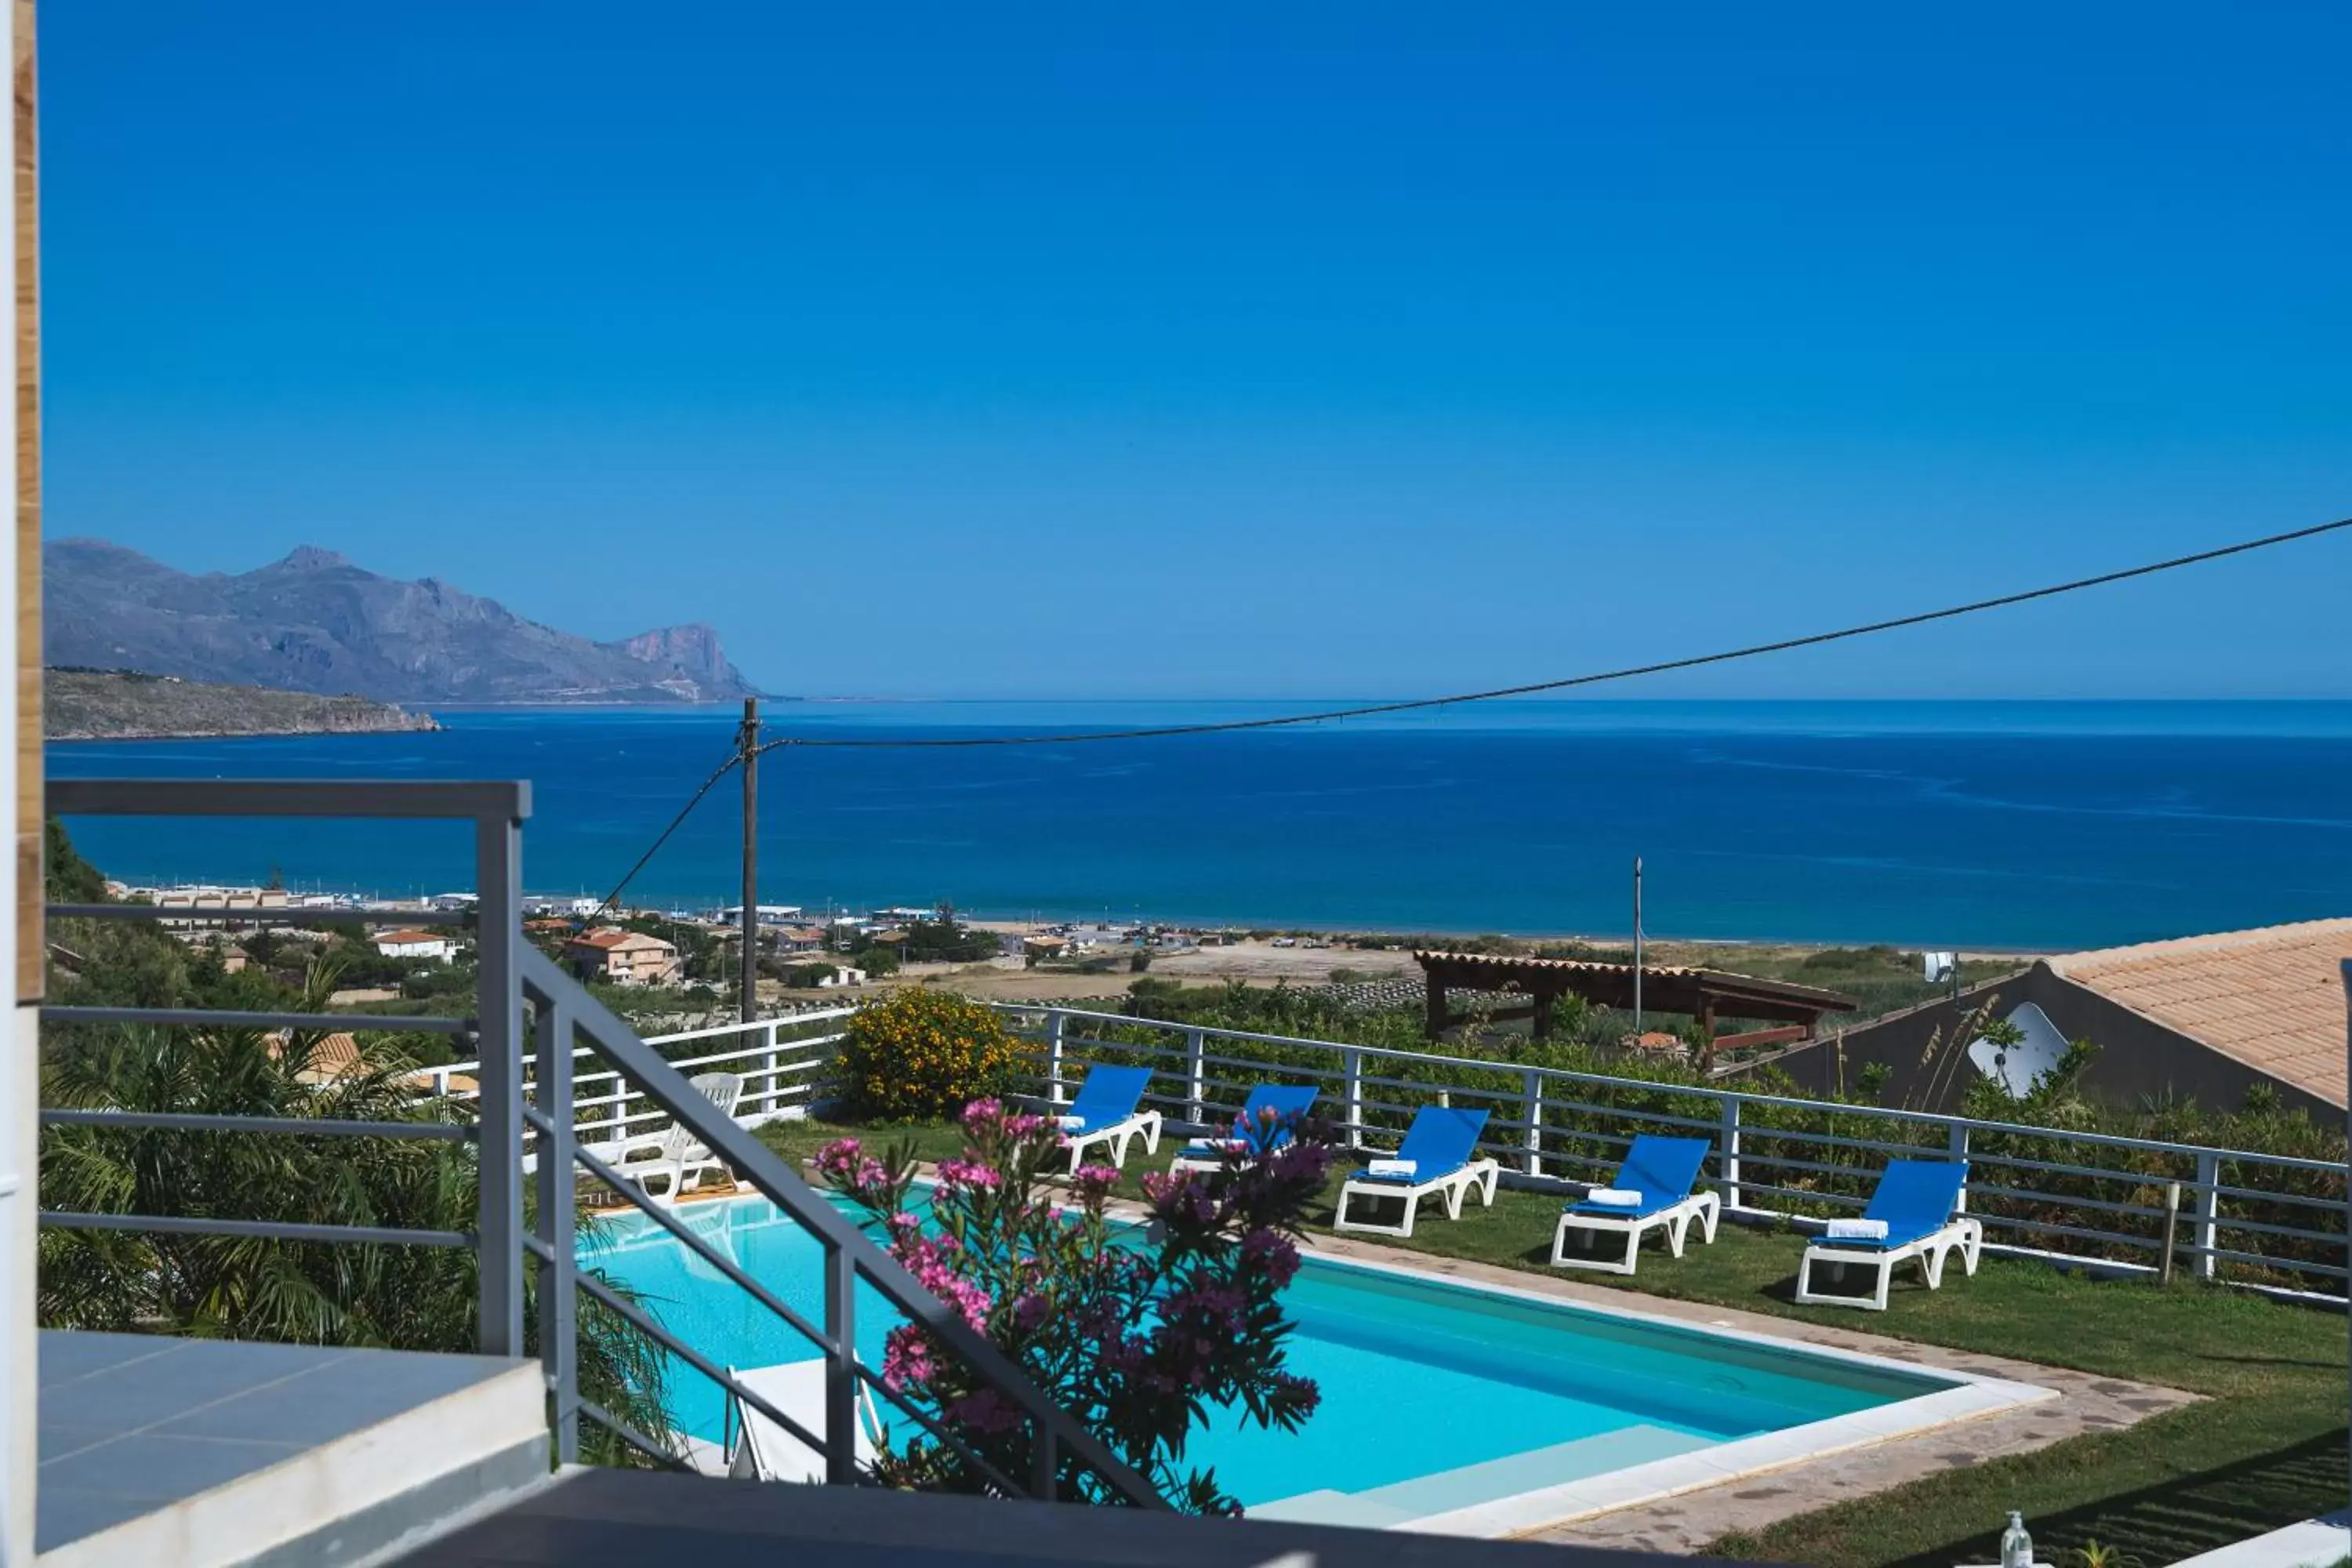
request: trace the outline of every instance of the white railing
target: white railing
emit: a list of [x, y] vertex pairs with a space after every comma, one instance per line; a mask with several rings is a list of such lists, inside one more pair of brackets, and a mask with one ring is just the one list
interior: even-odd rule
[[[842, 1036], [839, 1025], [856, 1009], [845, 1006], [651, 1037], [645, 1040], [688, 1077], [712, 1071], [734, 1072], [744, 1080], [734, 1120], [747, 1128], [806, 1114], [823, 1068]], [[669, 1116], [614, 1070], [577, 1073], [572, 1079], [575, 1136], [582, 1144], [600, 1148], [668, 1122]], [[452, 1080], [473, 1078], [480, 1064], [469, 1060], [427, 1069], [433, 1093], [461, 1100], [475, 1099], [475, 1089]], [[536, 1084], [535, 1054], [526, 1052], [522, 1059], [526, 1084]], [[673, 1047], [689, 1042], [712, 1047], [684, 1058], [671, 1055]], [[582, 1047], [572, 1053], [575, 1060], [590, 1052]]]
[[1380, 1047], [1301, 1039], [1069, 1009], [1004, 1005], [1024, 1037], [1043, 1047], [1035, 1067], [1042, 1099], [1064, 1104], [1094, 1058], [1152, 1065], [1157, 1075], [1146, 1102], [1197, 1131], [1232, 1116], [1252, 1085], [1271, 1079], [1322, 1085], [1324, 1114], [1350, 1150], [1393, 1142], [1418, 1105], [1456, 1103], [1490, 1111], [1481, 1151], [1501, 1160], [1507, 1184], [1571, 1193], [1605, 1180], [1635, 1134], [1650, 1131], [1710, 1138], [1708, 1178], [1734, 1214], [1811, 1226], [1829, 1215], [1862, 1207], [1876, 1173], [1889, 1157], [1967, 1159], [1971, 1168], [1964, 1203], [1987, 1226], [1989, 1250], [2115, 1272], [2169, 1276], [2176, 1263], [2196, 1276], [2297, 1294], [2346, 1294], [2346, 1165], [2336, 1162], [1673, 1084]]

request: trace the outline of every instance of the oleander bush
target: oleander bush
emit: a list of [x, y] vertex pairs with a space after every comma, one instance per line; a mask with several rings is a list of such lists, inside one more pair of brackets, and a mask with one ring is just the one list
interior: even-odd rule
[[1016, 1043], [1002, 1016], [987, 1005], [942, 991], [907, 988], [860, 1009], [849, 1022], [835, 1062], [834, 1092], [843, 1112], [856, 1120], [888, 1122], [925, 1121], [952, 1116], [972, 1100], [1001, 1094], [1008, 1089], [1016, 1061]]
[[[900, 1262], [962, 1321], [1013, 1363], [1051, 1405], [1083, 1424], [1114, 1457], [1176, 1508], [1201, 1514], [1239, 1513], [1240, 1505], [1208, 1469], [1185, 1465], [1189, 1438], [1214, 1422], [1294, 1431], [1315, 1411], [1318, 1386], [1288, 1370], [1283, 1294], [1302, 1263], [1296, 1243], [1301, 1215], [1323, 1186], [1330, 1152], [1321, 1128], [1299, 1123], [1278, 1149], [1270, 1119], [1212, 1171], [1154, 1173], [1144, 1180], [1152, 1224], [1139, 1230], [1111, 1222], [1105, 1203], [1120, 1173], [1091, 1163], [1068, 1173], [1068, 1197], [1045, 1179], [1066, 1165], [1066, 1141], [1053, 1121], [986, 1099], [963, 1111], [964, 1153], [939, 1163], [927, 1205], [915, 1197], [912, 1144], [876, 1156], [853, 1138], [828, 1143], [815, 1158], [824, 1179], [855, 1203]], [[1035, 1419], [962, 1361], [952, 1332], [909, 1322], [889, 1331], [880, 1374], [890, 1426], [870, 1468], [879, 1485], [919, 1489], [982, 1493], [1028, 1486], [1041, 1468]], [[1058, 1500], [1106, 1503], [1119, 1495], [1068, 1441], [1059, 1441], [1049, 1462]]]

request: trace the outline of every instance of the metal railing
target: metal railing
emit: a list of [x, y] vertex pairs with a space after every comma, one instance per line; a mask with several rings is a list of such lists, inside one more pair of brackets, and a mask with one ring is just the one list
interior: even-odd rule
[[[520, 830], [530, 811], [530, 786], [518, 782], [169, 781], [58, 780], [47, 783], [46, 803], [49, 816], [444, 821], [472, 826], [478, 901], [470, 916], [431, 916], [436, 925], [474, 924], [478, 975], [470, 1017], [124, 1006], [43, 1005], [42, 1024], [441, 1033], [474, 1045], [488, 1064], [514, 1059], [522, 1029], [519, 981]], [[482, 1077], [474, 1120], [369, 1122], [106, 1110], [42, 1110], [42, 1125], [461, 1141], [478, 1146], [479, 1173], [477, 1225], [473, 1233], [283, 1223], [259, 1219], [41, 1211], [40, 1223], [47, 1226], [233, 1236], [278, 1240], [420, 1245], [469, 1248], [478, 1258], [478, 1345], [482, 1353], [520, 1357], [526, 1349], [520, 1223], [522, 1182], [519, 1074], [489, 1070]], [[415, 923], [416, 910], [238, 908], [219, 916], [248, 924], [301, 926], [327, 921], [362, 927]], [[189, 907], [124, 903], [51, 905], [51, 918], [181, 921], [212, 912]]]
[[[533, 949], [521, 953], [522, 987], [538, 1020], [538, 1071], [525, 1120], [539, 1137], [537, 1232], [529, 1246], [539, 1265], [542, 1342], [568, 1347], [573, 1343], [577, 1292], [586, 1292], [747, 1406], [825, 1458], [826, 1480], [842, 1485], [856, 1479], [855, 1445], [860, 1385], [948, 1446], [1007, 1494], [1057, 1498], [1072, 1468], [1093, 1472], [1113, 1499], [1145, 1507], [1167, 1507], [1152, 1486], [1118, 1459], [1093, 1433], [1051, 1403], [1002, 1352], [929, 1291], [780, 1156], [695, 1089], [683, 1073]], [[575, 1266], [576, 1163], [812, 1343], [825, 1361], [823, 1437], [672, 1334], [649, 1314]], [[824, 1314], [822, 1324], [812, 1323], [610, 1163], [578, 1142], [572, 1119], [574, 1057], [584, 1050], [605, 1062], [635, 1091], [686, 1128], [736, 1175], [799, 1223], [823, 1251]], [[1013, 1402], [1031, 1423], [1031, 1474], [1007, 1477], [961, 1438], [887, 1385], [856, 1352], [856, 1291], [861, 1281], [908, 1321], [920, 1324], [978, 1376]], [[551, 1369], [558, 1458], [577, 1458], [577, 1418], [585, 1415], [656, 1458], [673, 1458], [618, 1418], [583, 1400], [569, 1365]]]
[[[856, 1410], [861, 1386], [913, 1421], [1006, 1494], [1055, 1499], [1090, 1475], [1097, 1497], [1164, 1510], [1160, 1494], [775, 1153], [688, 1084], [684, 1062], [671, 1063], [520, 936], [520, 830], [530, 806], [527, 784], [55, 781], [48, 784], [47, 809], [57, 816], [446, 819], [472, 824], [476, 854], [478, 979], [470, 1018], [121, 1006], [44, 1006], [44, 1024], [445, 1033], [479, 1044], [476, 1059], [442, 1070], [475, 1079], [464, 1094], [423, 1094], [415, 1121], [259, 1117], [100, 1108], [43, 1110], [44, 1126], [451, 1141], [478, 1152], [477, 1225], [471, 1232], [305, 1224], [245, 1217], [42, 1211], [44, 1226], [470, 1249], [478, 1259], [478, 1350], [502, 1357], [525, 1354], [525, 1260], [535, 1269], [538, 1336], [558, 1460], [577, 1460], [581, 1419], [597, 1423], [656, 1461], [685, 1468], [684, 1458], [582, 1394], [577, 1359], [580, 1298], [584, 1295], [821, 1456], [827, 1482], [856, 1480]], [[670, 1331], [654, 1311], [578, 1265], [579, 1177], [584, 1171], [803, 1337], [825, 1367], [821, 1434], [780, 1408]], [[798, 1312], [597, 1152], [635, 1122], [671, 1120], [817, 1242], [824, 1306], [814, 1321]], [[1011, 1477], [883, 1382], [857, 1353], [857, 1291], [862, 1283], [904, 1321], [920, 1324], [1029, 1422], [1029, 1474]], [[751, 1026], [751, 1043], [717, 1053], [711, 1060], [760, 1059], [759, 1114], [784, 1113], [805, 1098], [831, 1041], [781, 1038], [815, 1018]], [[61, 919], [185, 919], [185, 906], [54, 905]], [[249, 923], [310, 924], [320, 911], [237, 910], [233, 918]], [[342, 910], [336, 919], [361, 925], [415, 922], [415, 910]], [[577, 1114], [585, 1104], [599, 1144], [583, 1143]], [[527, 1016], [538, 1048], [522, 1050]], [[535, 1187], [527, 1225], [524, 1183]]]
[[1480, 1152], [1501, 1161], [1505, 1184], [1567, 1194], [1605, 1181], [1635, 1134], [1650, 1131], [1706, 1135], [1714, 1144], [1706, 1176], [1735, 1215], [1810, 1224], [1862, 1207], [1886, 1159], [1909, 1156], [1968, 1160], [1967, 1209], [1986, 1226], [1989, 1251], [2121, 1272], [2168, 1275], [2177, 1259], [2197, 1277], [2294, 1294], [2346, 1295], [2346, 1165], [2341, 1162], [1652, 1081], [1481, 1058], [1265, 1035], [1064, 1008], [1003, 1004], [1037, 1050], [1033, 1066], [1040, 1098], [1063, 1103], [1091, 1059], [1142, 1064], [1156, 1069], [1146, 1102], [1194, 1130], [1231, 1118], [1253, 1084], [1273, 1079], [1321, 1085], [1323, 1111], [1346, 1146], [1357, 1150], [1397, 1138], [1419, 1105], [1456, 1104], [1490, 1111]]
[[[644, 1040], [684, 1073], [727, 1071], [741, 1079], [744, 1088], [734, 1114], [747, 1128], [804, 1113], [818, 1090], [819, 1077], [843, 1036], [837, 1026], [856, 1009], [837, 1007], [769, 1019], [646, 1037]], [[610, 1146], [669, 1124], [670, 1115], [615, 1069], [578, 1071], [579, 1059], [594, 1055], [592, 1047], [573, 1047], [572, 1089], [575, 1141], [589, 1147]], [[461, 1101], [473, 1100], [479, 1091], [456, 1080], [478, 1079], [479, 1061], [461, 1061], [425, 1070], [431, 1092]], [[527, 1092], [537, 1082], [538, 1053], [527, 1050], [521, 1058]], [[718, 1047], [682, 1057], [670, 1055], [672, 1049], [690, 1044]], [[526, 1127], [527, 1162], [535, 1163], [535, 1131]]]

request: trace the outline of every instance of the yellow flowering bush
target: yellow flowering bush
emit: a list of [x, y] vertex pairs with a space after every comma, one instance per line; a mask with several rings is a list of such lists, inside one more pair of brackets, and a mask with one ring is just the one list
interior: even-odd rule
[[1001, 1094], [1009, 1084], [1015, 1063], [1016, 1042], [999, 1014], [987, 1005], [950, 993], [907, 988], [860, 1009], [851, 1019], [835, 1063], [835, 1089], [849, 1113], [865, 1120], [899, 1122], [956, 1116], [971, 1100]]

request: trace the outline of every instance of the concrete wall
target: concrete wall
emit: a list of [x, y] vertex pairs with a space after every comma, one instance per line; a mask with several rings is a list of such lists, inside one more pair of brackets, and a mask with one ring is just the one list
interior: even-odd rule
[[1857, 1090], [1864, 1066], [1883, 1062], [1893, 1069], [1880, 1103], [1922, 1110], [1951, 1111], [1977, 1070], [1968, 1064], [1940, 1074], [1932, 1092], [1921, 1057], [1939, 1029], [1948, 1037], [1956, 1025], [1991, 997], [1997, 1017], [2031, 1001], [2070, 1039], [2090, 1039], [2103, 1049], [2083, 1081], [2085, 1092], [2098, 1100], [2124, 1106], [2168, 1094], [2218, 1109], [2235, 1109], [2256, 1083], [2272, 1083], [2286, 1106], [2306, 1108], [2316, 1120], [2333, 1121], [2344, 1113], [2317, 1097], [2271, 1077], [2132, 1011], [2036, 963], [2023, 974], [1969, 989], [1956, 1005], [1948, 999], [1899, 1013], [1775, 1058], [1773, 1065], [1796, 1079], [1802, 1094], [1826, 1097]]

